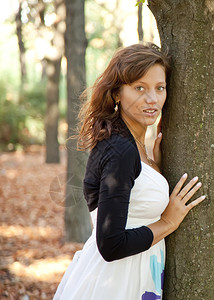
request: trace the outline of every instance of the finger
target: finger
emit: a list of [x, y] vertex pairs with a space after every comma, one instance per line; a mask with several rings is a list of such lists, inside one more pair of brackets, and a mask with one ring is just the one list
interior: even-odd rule
[[191, 202], [191, 203], [186, 206], [188, 210], [188, 211], [192, 209], [192, 208], [196, 206], [203, 201], [206, 197], [204, 194], [203, 196], [201, 196], [195, 200]]
[[161, 142], [162, 138], [162, 132], [159, 132], [157, 136], [156, 140], [160, 142], [159, 143]]
[[194, 185], [198, 180], [198, 177], [197, 176], [193, 178], [184, 188], [180, 191], [179, 196], [181, 196], [182, 199]]
[[158, 148], [158, 144], [156, 148], [155, 146], [153, 149], [153, 155], [155, 163], [160, 167], [161, 163], [161, 152], [159, 146]]
[[162, 133], [160, 132], [155, 140], [154, 147], [153, 149], [159, 149], [162, 138]]
[[180, 179], [174, 188], [171, 194], [171, 197], [175, 197], [180, 191], [182, 187], [188, 176], [186, 172]]
[[194, 188], [191, 189], [190, 192], [188, 192], [182, 200], [183, 203], [184, 201], [185, 205], [189, 199], [199, 190], [202, 185], [202, 183], [201, 182], [197, 183], [194, 187]]
[[157, 133], [158, 135], [160, 131], [161, 133], [162, 123], [162, 117], [161, 117], [157, 126]]

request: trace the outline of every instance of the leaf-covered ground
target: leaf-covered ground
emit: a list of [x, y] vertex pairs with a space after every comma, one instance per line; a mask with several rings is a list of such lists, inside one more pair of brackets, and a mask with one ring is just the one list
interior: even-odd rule
[[[52, 299], [57, 286], [63, 274], [76, 251], [82, 248], [82, 244], [72, 243], [64, 244], [64, 208], [53, 200], [50, 196], [49, 190], [51, 183], [57, 177], [61, 178], [65, 172], [65, 150], [61, 151], [62, 162], [59, 164], [44, 164], [45, 157], [44, 148], [40, 147], [31, 147], [27, 153], [19, 152], [0, 154], [0, 205], [1, 209], [0, 220], [0, 300], [23, 300]], [[63, 189], [61, 195], [63, 195]]]

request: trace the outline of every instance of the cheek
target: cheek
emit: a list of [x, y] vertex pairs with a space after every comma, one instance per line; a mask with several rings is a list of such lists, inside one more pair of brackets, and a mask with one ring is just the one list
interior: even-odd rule
[[136, 101], [135, 101], [128, 99], [126, 99], [128, 100], [123, 102], [121, 101], [122, 110], [123, 109], [127, 114], [131, 115], [135, 114], [139, 112], [139, 108], [137, 104], [136, 106]]
[[134, 108], [134, 102], [131, 96], [132, 95], [127, 94], [122, 97], [121, 98], [120, 103], [121, 101], [121, 105], [124, 110], [129, 110]]
[[166, 100], [166, 93], [163, 93], [165, 94], [161, 96], [159, 102], [160, 107], [162, 108], [163, 107]]
[[124, 108], [129, 109], [132, 111], [138, 110], [140, 106], [144, 105], [145, 101], [145, 94], [142, 93], [140, 94], [136, 92], [130, 91], [129, 91], [125, 93], [121, 99], [121, 104]]

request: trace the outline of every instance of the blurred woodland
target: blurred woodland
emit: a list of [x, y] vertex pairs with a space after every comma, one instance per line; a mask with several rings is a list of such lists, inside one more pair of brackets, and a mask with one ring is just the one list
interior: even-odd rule
[[[157, 31], [155, 20], [145, 3], [135, 7], [136, 1], [120, 0], [94, 0], [80, 1], [44, 0], [10, 0], [1, 2], [0, 19], [0, 171], [0, 201], [1, 209], [0, 228], [1, 250], [0, 273], [0, 299], [22, 300], [51, 299], [63, 273], [72, 259], [74, 252], [82, 247], [81, 241], [86, 239], [89, 233], [85, 237], [80, 239], [65, 236], [64, 212], [66, 187], [66, 176], [68, 168], [67, 160], [66, 139], [70, 134], [68, 127], [75, 124], [70, 123], [68, 113], [69, 107], [67, 80], [68, 59], [71, 68], [75, 70], [75, 62], [79, 60], [78, 53], [72, 48], [79, 43], [72, 39], [69, 45], [69, 37], [73, 34], [75, 39], [85, 34], [83, 45], [85, 52], [83, 59], [86, 65], [80, 71], [81, 75], [76, 71], [75, 76], [86, 79], [78, 81], [79, 89], [75, 92], [76, 102], [80, 93], [88, 86], [92, 85], [95, 79], [104, 69], [115, 50], [119, 47], [143, 41], [159, 43], [159, 37]], [[67, 17], [73, 17], [74, 23], [66, 35]], [[151, 145], [155, 133], [152, 127], [148, 134], [148, 139]], [[71, 115], [76, 114], [75, 103], [71, 101]], [[80, 12], [77, 3], [81, 3], [83, 17], [75, 18]], [[74, 15], [68, 15], [69, 5], [73, 5]], [[78, 22], [85, 19], [81, 26]], [[82, 33], [78, 31], [82, 25]], [[68, 210], [69, 214], [68, 219], [72, 213]]]
[[[125, 46], [141, 41], [152, 42], [168, 50], [171, 57], [172, 70], [167, 83], [167, 99], [162, 112], [162, 174], [166, 177], [171, 192], [182, 175], [187, 171], [189, 179], [199, 175], [202, 187], [195, 196], [206, 195], [205, 201], [192, 210], [176, 232], [166, 238], [167, 256], [163, 300], [183, 299], [208, 300], [213, 299], [214, 239], [214, 200], [214, 160], [213, 156], [214, 144], [214, 90], [213, 86], [214, 68], [214, 1], [210, 0], [147, 0], [136, 7], [136, 0], [1, 0], [0, 19], [0, 193], [1, 216], [0, 221], [1, 256], [0, 265], [0, 300], [28, 300], [51, 299], [64, 272], [71, 261], [75, 251], [81, 248], [91, 232], [91, 225], [88, 210], [82, 194], [82, 181], [88, 153], [77, 152], [75, 141], [66, 139], [72, 135], [77, 124], [77, 116], [80, 102], [79, 97], [85, 88], [92, 85], [94, 81], [103, 70], [118, 47]], [[147, 130], [146, 143], [150, 155], [156, 133], [156, 123]]]
[[[58, 84], [59, 89], [58, 106], [58, 133], [57, 140], [60, 145], [64, 145], [67, 136], [66, 113], [66, 80], [67, 64], [65, 56], [64, 36], [66, 25], [66, 14], [64, 2], [60, 0], [53, 1], [49, 0], [11, 0], [2, 5], [0, 24], [1, 35], [0, 40], [0, 99], [1, 103], [0, 120], [0, 146], [2, 151], [11, 151], [19, 149], [27, 149], [29, 145], [36, 144], [41, 145], [45, 143], [45, 119], [48, 123], [48, 107], [49, 96]], [[144, 3], [145, 18], [139, 22], [137, 17], [138, 11], [134, 1], [114, 0], [109, 1], [97, 0], [86, 0], [85, 5], [85, 30], [87, 42], [86, 53], [86, 81], [88, 86], [92, 85], [97, 76], [101, 73], [116, 49], [121, 46], [136, 43], [139, 39], [159, 43], [154, 17]], [[69, 60], [76, 60], [72, 55]], [[86, 86], [81, 86], [83, 90]], [[145, 19], [144, 24], [141, 22]]]

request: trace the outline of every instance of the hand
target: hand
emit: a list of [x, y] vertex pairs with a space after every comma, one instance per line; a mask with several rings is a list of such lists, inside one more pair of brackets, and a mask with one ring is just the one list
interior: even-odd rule
[[154, 160], [156, 164], [159, 168], [160, 170], [161, 168], [161, 151], [160, 146], [162, 138], [161, 127], [162, 117], [161, 117], [159, 122], [157, 126], [157, 137], [156, 137], [153, 150], [153, 154]]
[[198, 177], [194, 177], [183, 189], [182, 187], [187, 178], [187, 174], [184, 174], [178, 182], [175, 187], [170, 196], [169, 204], [163, 213], [161, 217], [161, 219], [169, 225], [171, 225], [172, 231], [176, 230], [178, 227], [190, 210], [204, 200], [206, 196], [204, 195], [198, 198], [187, 205], [186, 204], [188, 201], [196, 192], [201, 186], [201, 182], [200, 182], [196, 184], [197, 180], [198, 182]]

